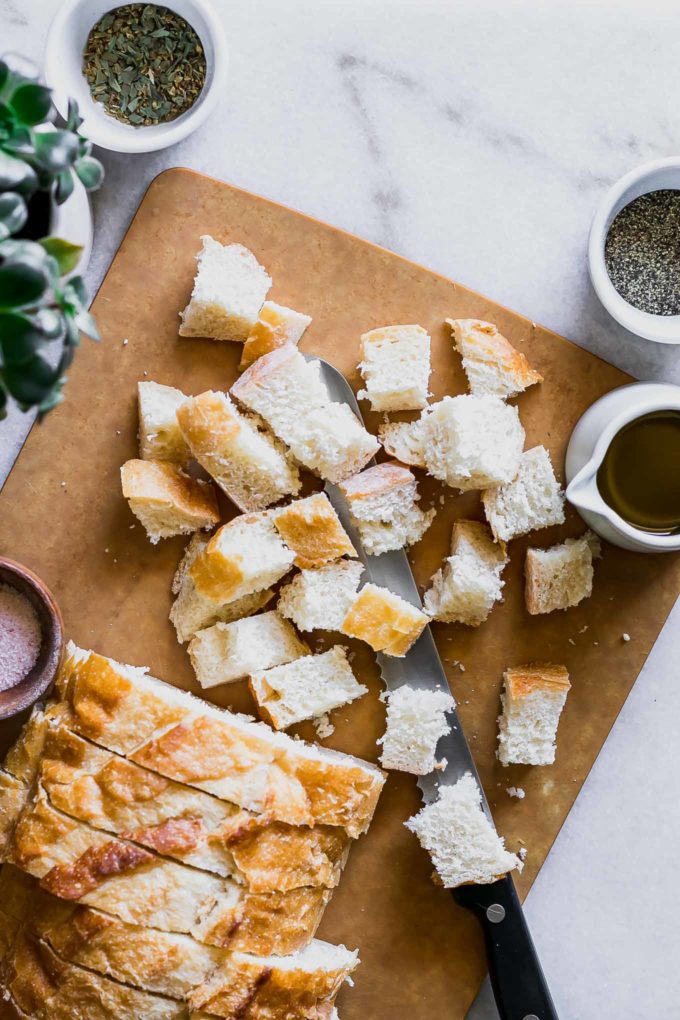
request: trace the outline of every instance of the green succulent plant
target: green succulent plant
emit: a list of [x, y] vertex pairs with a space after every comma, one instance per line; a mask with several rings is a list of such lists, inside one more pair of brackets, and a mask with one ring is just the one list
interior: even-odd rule
[[[40, 196], [61, 205], [72, 193], [76, 176], [89, 191], [99, 187], [103, 178], [103, 166], [91, 154], [91, 143], [77, 132], [82, 123], [76, 102], [70, 101], [65, 126], [52, 127], [56, 115], [49, 88], [11, 68], [7, 62], [0, 59], [0, 418], [4, 417], [10, 398], [24, 411], [34, 407], [44, 414], [60, 402], [66, 371], [78, 346], [80, 332], [99, 340], [96, 323], [87, 310], [88, 296], [82, 277], [70, 275], [77, 266], [82, 249], [59, 237], [29, 235], [31, 206]], [[49, 358], [49, 351], [59, 348], [58, 358]]]

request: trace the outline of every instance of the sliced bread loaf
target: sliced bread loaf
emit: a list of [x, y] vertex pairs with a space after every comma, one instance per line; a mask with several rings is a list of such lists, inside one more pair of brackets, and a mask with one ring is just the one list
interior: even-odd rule
[[445, 714], [456, 706], [454, 700], [448, 692], [415, 688], [405, 685], [387, 695], [386, 731], [379, 743], [383, 744], [380, 760], [384, 768], [408, 772], [417, 775], [426, 775], [436, 767], [436, 749], [439, 738], [451, 730]]
[[370, 435], [346, 405], [331, 401], [321, 375], [318, 361], [307, 361], [292, 344], [285, 344], [251, 365], [232, 388], [231, 392], [239, 402], [261, 416], [270, 426], [276, 435], [287, 445], [298, 462], [327, 481], [339, 482], [360, 470], [379, 448], [378, 441]]
[[151, 381], [140, 381], [138, 386], [139, 430], [139, 448], [140, 458], [146, 460], [167, 461], [184, 466], [190, 458], [190, 452], [180, 430], [176, 414], [188, 397], [178, 389]]
[[373, 411], [419, 410], [427, 405], [430, 364], [430, 335], [420, 325], [395, 325], [374, 329], [361, 336], [361, 360], [359, 366], [365, 386], [356, 396], [369, 400]]
[[339, 631], [356, 595], [364, 568], [359, 561], [342, 560], [314, 569], [306, 569], [299, 572], [281, 589], [277, 609], [284, 616], [292, 620], [301, 631], [310, 631], [318, 629]]
[[304, 332], [313, 319], [309, 316], [271, 301], [265, 301], [260, 311], [258, 319], [252, 328], [244, 345], [239, 368], [243, 370], [264, 355], [287, 343], [297, 346]]
[[469, 319], [445, 320], [451, 328], [455, 345], [463, 360], [463, 366], [467, 376], [471, 393], [504, 397], [514, 396], [532, 385], [543, 381], [542, 376], [532, 368], [524, 355], [515, 349], [493, 324], [479, 320]]
[[177, 412], [177, 419], [184, 440], [195, 458], [242, 511], [262, 510], [286, 496], [297, 494], [301, 486], [298, 470], [285, 448], [256, 418], [242, 414], [224, 393], [208, 391], [186, 401]]
[[309, 648], [298, 637], [293, 626], [275, 610], [227, 623], [218, 623], [197, 633], [189, 644], [188, 650], [197, 679], [204, 689], [235, 681], [251, 673], [277, 666], [309, 654]]
[[309, 655], [270, 669], [252, 672], [249, 683], [251, 692], [257, 703], [260, 715], [276, 729], [284, 729], [298, 722], [318, 717], [342, 705], [350, 703], [367, 692], [367, 688], [357, 682], [348, 660], [344, 646], [337, 645], [318, 655]]
[[452, 534], [451, 554], [432, 579], [431, 586], [424, 596], [424, 609], [432, 618], [445, 622], [458, 622], [472, 626], [478, 626], [486, 620], [494, 604], [502, 598], [503, 583], [501, 574], [508, 561], [504, 543], [495, 543], [489, 529], [481, 522], [461, 520], [455, 523]]
[[261, 308], [272, 281], [253, 253], [240, 244], [223, 245], [207, 234], [201, 237], [204, 246], [197, 256], [197, 271], [189, 304], [181, 314], [180, 335], [186, 337], [203, 337], [218, 340], [245, 340], [255, 325]]
[[548, 452], [544, 447], [538, 446], [524, 452], [521, 457], [518, 474], [513, 480], [484, 492], [482, 497], [486, 517], [497, 540], [509, 541], [532, 531], [564, 522], [564, 494], [555, 476]]
[[285, 543], [295, 554], [295, 565], [301, 568], [318, 567], [346, 555], [352, 557], [356, 556], [356, 551], [327, 495], [323, 491], [302, 499], [298, 500], [272, 512], [273, 523]]
[[168, 462], [135, 459], [128, 461], [121, 467], [122, 492], [133, 513], [142, 524], [152, 544], [156, 544], [161, 539], [211, 528], [220, 521], [215, 491], [209, 483], [189, 477], [177, 466]]
[[420, 540], [434, 518], [435, 509], [425, 512], [417, 505], [418, 495], [416, 479], [409, 469], [395, 462], [389, 462], [370, 467], [341, 484], [340, 488], [347, 502], [352, 520], [358, 531], [365, 551], [370, 555], [377, 555], [414, 544]]
[[533, 615], [546, 613], [574, 606], [592, 594], [593, 574], [593, 558], [599, 556], [600, 548], [598, 538], [591, 532], [587, 532], [578, 539], [568, 539], [564, 542], [546, 549], [532, 548], [527, 549], [525, 563], [525, 601], [528, 612]]
[[499, 718], [499, 744], [497, 755], [502, 764], [546, 765], [555, 762], [555, 744], [559, 719], [570, 688], [569, 675], [565, 666], [548, 664], [531, 664], [507, 669], [504, 674], [504, 691], [501, 696], [502, 714]]
[[404, 657], [428, 623], [428, 617], [420, 610], [399, 596], [384, 588], [368, 583], [361, 590], [352, 603], [340, 629], [346, 635], [366, 642], [374, 651], [397, 657]]

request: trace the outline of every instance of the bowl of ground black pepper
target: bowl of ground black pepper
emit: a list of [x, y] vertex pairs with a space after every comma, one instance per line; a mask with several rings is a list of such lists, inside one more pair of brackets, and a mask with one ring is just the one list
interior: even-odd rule
[[680, 344], [680, 157], [672, 157], [645, 164], [621, 178], [605, 195], [595, 215], [589, 236], [588, 259], [591, 282], [601, 302], [614, 319], [628, 330], [645, 339], [665, 344]]
[[227, 66], [227, 47], [222, 22], [208, 0], [170, 0], [165, 4], [137, 3], [116, 4], [114, 0], [66, 0], [60, 7], [49, 30], [45, 56], [45, 80], [52, 89], [56, 108], [66, 117], [69, 97], [76, 99], [84, 122], [82, 132], [96, 144], [118, 152], [149, 152], [177, 143], [202, 124], [225, 93]]

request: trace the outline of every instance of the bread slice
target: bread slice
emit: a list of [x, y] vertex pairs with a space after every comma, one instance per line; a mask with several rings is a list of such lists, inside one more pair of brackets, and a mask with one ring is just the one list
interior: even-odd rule
[[318, 492], [306, 498], [292, 502], [287, 506], [272, 512], [273, 523], [287, 547], [296, 554], [295, 565], [301, 568], [309, 568], [321, 566], [345, 556], [355, 557], [357, 553], [326, 493]]
[[365, 552], [373, 556], [414, 544], [420, 540], [436, 515], [434, 508], [425, 512], [416, 504], [419, 499], [415, 477], [409, 469], [395, 462], [387, 462], [365, 469], [339, 486], [347, 502], [352, 520], [359, 533]]
[[[0, 860], [1, 862], [9, 845], [16, 822], [29, 799], [32, 786], [38, 773], [40, 758], [42, 754], [47, 730], [47, 723], [45, 714], [40, 707], [34, 707], [29, 718], [22, 728], [16, 742], [7, 752], [3, 768], [0, 768]], [[3, 944], [0, 932], [0, 960], [2, 956]]]
[[287, 445], [298, 462], [327, 481], [337, 483], [360, 470], [376, 452], [379, 445], [345, 404], [332, 402], [321, 376], [319, 361], [307, 361], [292, 344], [285, 344], [251, 365], [232, 388], [231, 393], [242, 404], [261, 416], [270, 426], [275, 434]]
[[422, 422], [424, 454], [428, 472], [434, 477], [453, 487], [463, 490], [491, 488], [512, 480], [519, 470], [525, 435], [517, 409], [495, 396], [462, 395], [454, 397], [447, 397], [432, 406]]
[[470, 389], [473, 394], [513, 397], [530, 386], [543, 381], [542, 376], [532, 368], [524, 355], [515, 349], [493, 324], [479, 320], [469, 319], [446, 319], [447, 324], [452, 328], [455, 345], [462, 358]]
[[261, 716], [277, 729], [284, 729], [300, 721], [316, 718], [333, 709], [353, 701], [367, 692], [367, 688], [357, 682], [347, 658], [345, 647], [337, 645], [323, 653], [304, 657], [280, 666], [251, 673], [249, 685]]
[[188, 650], [196, 676], [202, 688], [208, 689], [218, 685], [233, 682], [257, 671], [269, 669], [310, 654], [308, 646], [299, 639], [293, 626], [275, 610], [267, 612], [229, 623], [218, 623], [209, 628], [199, 631], [190, 642]]
[[427, 467], [424, 445], [425, 440], [424, 427], [427, 415], [427, 410], [417, 420], [410, 422], [387, 422], [379, 427], [379, 439], [388, 454], [404, 464], [423, 468]]
[[518, 857], [505, 849], [503, 838], [498, 835], [482, 808], [479, 787], [470, 773], [466, 773], [454, 784], [440, 787], [438, 799], [422, 808], [420, 812], [403, 824], [416, 835], [424, 849], [429, 852], [439, 880], [445, 888], [454, 888], [465, 883], [486, 884], [492, 883], [514, 869], [521, 871], [523, 866]]
[[193, 456], [242, 511], [255, 511], [262, 510], [286, 496], [298, 494], [301, 486], [299, 472], [283, 445], [254, 417], [242, 414], [224, 393], [209, 391], [185, 401], [176, 416], [183, 437]]
[[527, 549], [525, 563], [525, 601], [528, 612], [533, 615], [547, 613], [576, 605], [592, 594], [593, 574], [593, 558], [599, 555], [599, 541], [593, 533], [587, 532], [578, 539], [568, 539], [563, 543], [545, 549], [531, 548]]
[[367, 829], [385, 778], [378, 768], [357, 758], [292, 739], [246, 717], [222, 710], [150, 676], [143, 668], [127, 666], [69, 644], [66, 659], [57, 679], [57, 690], [72, 712], [70, 727], [79, 734], [155, 772], [257, 812], [268, 812], [270, 818], [296, 825], [338, 825], [354, 837]]
[[342, 624], [341, 632], [349, 636], [365, 641], [374, 651], [397, 657], [404, 657], [428, 623], [428, 616], [399, 596], [384, 588], [368, 583], [361, 590], [351, 606]]
[[282, 541], [273, 523], [271, 515], [266, 512], [239, 515], [219, 529], [189, 567], [189, 573], [198, 591], [214, 600], [226, 602], [264, 590], [284, 576], [290, 569], [296, 556]]
[[440, 570], [432, 577], [431, 586], [424, 596], [424, 610], [434, 619], [448, 623], [457, 622], [472, 626], [478, 626], [486, 620], [494, 604], [502, 599], [503, 582], [500, 576], [508, 561], [505, 544], [494, 542], [488, 527], [478, 521], [459, 520], [453, 525], [451, 553]]
[[454, 700], [448, 692], [414, 688], [406, 684], [387, 695], [386, 731], [379, 743], [383, 745], [380, 760], [384, 768], [408, 772], [415, 775], [426, 775], [435, 768], [437, 743], [441, 737], [450, 731], [450, 725], [445, 714], [456, 706]]
[[342, 560], [319, 568], [302, 570], [281, 589], [277, 606], [278, 611], [293, 622], [301, 630], [306, 632], [318, 629], [339, 631], [356, 595], [364, 568], [361, 562]]
[[358, 366], [366, 387], [357, 394], [358, 398], [369, 400], [373, 411], [399, 411], [423, 409], [427, 405], [430, 368], [430, 335], [420, 325], [395, 325], [374, 329], [361, 336], [361, 360]]
[[229, 1020], [282, 1020], [301, 1017], [330, 1018], [333, 1003], [341, 987], [359, 963], [357, 952], [319, 940], [315, 940], [297, 954], [284, 958], [262, 957], [241, 953], [233, 953], [205, 985], [195, 990], [189, 998], [190, 1007], [203, 1009], [207, 1014]]
[[312, 321], [311, 317], [271, 301], [265, 301], [260, 311], [259, 318], [251, 330], [244, 345], [239, 368], [243, 370], [264, 355], [287, 343], [297, 346], [303, 334]]
[[564, 494], [555, 476], [548, 452], [544, 447], [538, 446], [522, 453], [518, 475], [512, 481], [484, 492], [482, 497], [486, 517], [497, 540], [508, 541], [536, 530], [564, 522]]
[[555, 762], [555, 744], [559, 719], [570, 688], [569, 675], [565, 666], [548, 664], [531, 664], [507, 669], [504, 674], [505, 685], [501, 700], [503, 710], [499, 720], [499, 744], [497, 755], [502, 764], [546, 765]]
[[178, 467], [165, 461], [128, 460], [121, 468], [122, 491], [133, 513], [142, 524], [152, 544], [156, 544], [161, 539], [194, 532], [203, 529], [209, 529], [220, 521], [215, 491], [209, 483], [189, 477]]
[[182, 466], [190, 460], [190, 453], [179, 428], [176, 413], [187, 399], [186, 395], [176, 388], [151, 381], [139, 381], [138, 386], [139, 430], [139, 454], [141, 459], [172, 462]]
[[274, 596], [273, 590], [268, 588], [234, 599], [223, 601], [219, 598], [214, 599], [197, 590], [190, 573], [190, 568], [196, 560], [206, 549], [209, 539], [200, 535], [194, 535], [188, 545], [174, 577], [172, 591], [177, 596], [171, 608], [169, 617], [176, 630], [178, 642], [183, 643], [189, 641], [195, 633], [218, 622], [229, 622], [248, 616], [264, 607]]
[[239, 244], [223, 245], [208, 235], [202, 235], [203, 246], [197, 257], [197, 269], [190, 301], [182, 313], [179, 334], [185, 337], [204, 337], [219, 340], [236, 340], [245, 341], [257, 321], [259, 313], [272, 282], [266, 271], [248, 249]]

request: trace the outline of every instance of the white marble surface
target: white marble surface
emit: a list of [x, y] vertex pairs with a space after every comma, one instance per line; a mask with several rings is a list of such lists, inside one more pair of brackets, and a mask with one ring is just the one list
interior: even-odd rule
[[[348, 229], [480, 290], [592, 349], [638, 377], [680, 382], [680, 349], [658, 347], [626, 335], [603, 313], [587, 284], [584, 243], [594, 207], [606, 185], [643, 160], [677, 154], [680, 149], [680, 6], [655, 0], [584, 3], [576, 0], [262, 0], [239, 4], [217, 0], [232, 45], [229, 87], [219, 111], [199, 132], [175, 149], [138, 158], [104, 154], [107, 184], [95, 200], [95, 255], [87, 278], [96, 288], [146, 186], [159, 170], [176, 164], [194, 167]], [[680, 813], [675, 787], [678, 753], [680, 612], [677, 605], [528, 899], [528, 913], [562, 1020], [672, 1020], [680, 1017], [677, 921], [676, 848], [680, 843]], [[0, 47], [40, 58], [48, 23], [60, 0], [0, 0]], [[0, 452], [7, 463], [19, 427], [0, 426]], [[487, 1001], [474, 1011], [478, 1020], [495, 1015]]]

